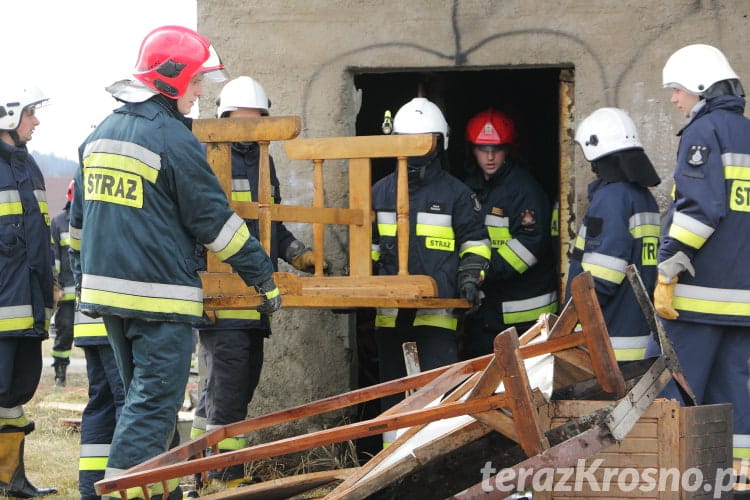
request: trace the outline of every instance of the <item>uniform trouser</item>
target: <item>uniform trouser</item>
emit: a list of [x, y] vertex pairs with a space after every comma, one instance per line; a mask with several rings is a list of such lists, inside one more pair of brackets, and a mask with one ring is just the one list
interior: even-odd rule
[[56, 365], [61, 362], [65, 365], [69, 364], [70, 353], [73, 341], [74, 305], [74, 301], [59, 301], [54, 319], [56, 334], [52, 350], [53, 363]]
[[191, 325], [187, 323], [152, 321], [123, 318], [115, 316], [104, 316], [104, 322], [125, 390], [125, 401], [114, 432], [107, 468], [107, 478], [119, 473], [118, 469], [127, 469], [167, 450], [174, 436], [178, 411], [184, 400], [184, 392], [188, 380], [192, 347]]
[[[424, 371], [454, 363], [458, 361], [456, 334], [453, 330], [432, 326], [398, 326], [394, 328], [376, 328], [375, 333], [379, 362], [379, 376], [381, 383], [406, 376], [406, 370], [402, 346], [403, 342], [415, 342], [417, 346], [420, 370]], [[403, 399], [405, 395], [401, 393], [381, 398], [381, 410], [385, 411]]]
[[31, 400], [35, 393], [41, 376], [42, 364], [41, 339], [37, 338], [22, 339], [18, 338], [0, 339], [0, 408], [11, 408], [22, 405]]
[[94, 483], [103, 478], [116, 423], [124, 403], [124, 387], [115, 360], [113, 350], [109, 344], [82, 346], [86, 359], [89, 399], [82, 413], [80, 434], [81, 438], [81, 456], [79, 462], [79, 489], [82, 499], [99, 498], [94, 489]]
[[259, 381], [263, 363], [264, 332], [259, 330], [199, 330], [201, 351], [206, 367], [205, 383], [201, 387], [201, 397], [199, 403], [204, 405], [207, 426], [224, 425], [246, 419], [249, 405]]
[[[750, 357], [750, 327], [702, 324], [676, 320], [672, 321], [662, 320], [665, 330], [674, 348], [684, 374], [696, 397], [698, 404], [733, 403], [733, 453], [735, 458], [750, 458], [750, 396], [748, 390], [748, 361]], [[670, 381], [660, 396], [675, 399], [684, 404], [680, 393], [674, 381]], [[651, 337], [646, 352], [646, 357], [658, 356], [660, 352], [657, 343]]]

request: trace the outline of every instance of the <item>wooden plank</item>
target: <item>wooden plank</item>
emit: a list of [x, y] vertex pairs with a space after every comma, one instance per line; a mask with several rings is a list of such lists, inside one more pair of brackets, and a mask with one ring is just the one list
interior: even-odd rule
[[436, 137], [432, 134], [406, 134], [404, 135], [385, 135], [297, 139], [285, 142], [285, 151], [289, 158], [299, 160], [330, 159], [396, 158], [400, 157], [423, 156], [433, 150], [436, 144]]
[[[285, 222], [308, 223], [320, 222], [324, 224], [357, 226], [369, 225], [371, 221], [370, 212], [357, 209], [333, 207], [298, 206], [281, 204], [273, 204], [265, 208], [270, 215], [272, 220], [281, 220]], [[247, 219], [257, 219], [259, 212], [257, 202], [250, 202], [232, 201], [229, 206], [241, 217]], [[368, 256], [371, 243], [368, 240]]]
[[229, 143], [246, 141], [250, 142], [265, 141], [288, 140], [293, 139], [298, 136], [301, 130], [301, 118], [297, 116], [267, 116], [256, 118], [232, 118], [210, 119], [194, 119], [192, 125], [192, 131], [201, 143]]
[[495, 363], [499, 369], [500, 373], [508, 398], [509, 407], [513, 416], [514, 425], [519, 443], [528, 456], [536, 455], [549, 448], [549, 444], [541, 429], [528, 378], [521, 355], [519, 351], [520, 347], [515, 328], [512, 327], [495, 337], [494, 344]]
[[313, 489], [322, 487], [337, 481], [342, 481], [359, 469], [356, 468], [347, 468], [307, 473], [270, 480], [237, 488], [228, 489], [221, 492], [200, 496], [205, 500], [228, 500], [232, 499], [243, 500], [279, 500], [302, 494]]
[[371, 194], [371, 159], [351, 159], [348, 164], [349, 196], [349, 209], [355, 212], [368, 215], [362, 221], [349, 223], [349, 275], [355, 277], [372, 275], [372, 260], [363, 256], [369, 256], [371, 252], [372, 234], [371, 213], [372, 209]]
[[590, 375], [594, 375], [594, 371], [591, 362], [589, 353], [579, 348], [572, 348], [566, 350], [555, 352], [554, 356], [573, 365], [580, 370]]
[[[218, 180], [228, 200], [231, 200], [232, 183], [231, 164], [231, 144], [227, 143], [209, 143], [206, 147], [206, 152], [207, 160]], [[207, 270], [214, 272], [232, 272], [231, 266], [221, 261], [213, 252], [207, 251], [206, 255], [207, 259]]]
[[575, 277], [571, 282], [571, 294], [586, 340], [586, 344], [594, 371], [601, 387], [606, 391], [619, 396], [625, 393], [625, 382], [616, 360], [613, 348], [609, 339], [608, 332], [604, 318], [596, 296], [593, 279], [589, 271]]
[[[132, 472], [143, 470], [153, 467], [169, 465], [201, 454], [205, 449], [210, 448], [225, 438], [253, 432], [288, 422], [351, 406], [429, 384], [430, 388], [424, 388], [411, 397], [401, 402], [433, 399], [438, 396], [433, 394], [433, 384], [444, 392], [468, 375], [484, 368], [490, 359], [491, 355], [484, 356], [429, 370], [410, 377], [405, 377], [322, 399], [228, 425], [208, 432], [199, 438], [183, 444], [128, 470]], [[449, 385], [445, 390], [439, 386], [443, 384]]]
[[161, 481], [168, 478], [176, 478], [208, 470], [221, 468], [279, 455], [294, 453], [326, 445], [422, 424], [437, 420], [496, 409], [508, 405], [506, 395], [502, 394], [475, 401], [459, 402], [452, 402], [434, 407], [386, 416], [381, 416], [367, 421], [355, 423], [249, 447], [243, 449], [209, 456], [171, 465], [166, 468], [158, 467], [133, 473], [128, 471], [119, 476], [102, 480], [96, 483], [97, 491], [103, 494]]
[[550, 330], [548, 338], [551, 339], [561, 336], [570, 334], [574, 329], [578, 322], [578, 317], [574, 302], [569, 299], [559, 316]]

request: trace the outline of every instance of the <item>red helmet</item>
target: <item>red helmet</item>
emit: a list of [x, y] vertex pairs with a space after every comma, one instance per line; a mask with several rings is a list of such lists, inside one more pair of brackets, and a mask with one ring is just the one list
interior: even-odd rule
[[67, 189], [67, 200], [72, 202], [73, 198], [73, 192], [75, 183], [74, 180], [71, 180]]
[[224, 66], [208, 40], [197, 32], [181, 26], [163, 26], [153, 30], [143, 39], [133, 76], [150, 88], [168, 97], [176, 99], [184, 94], [193, 76], [199, 73], [213, 73], [217, 76], [216, 81], [226, 80]]
[[466, 132], [466, 140], [472, 144], [501, 145], [507, 144], [512, 145], [516, 142], [516, 130], [513, 122], [508, 116], [501, 112], [493, 109], [488, 109], [480, 112], [470, 119], [467, 125]]

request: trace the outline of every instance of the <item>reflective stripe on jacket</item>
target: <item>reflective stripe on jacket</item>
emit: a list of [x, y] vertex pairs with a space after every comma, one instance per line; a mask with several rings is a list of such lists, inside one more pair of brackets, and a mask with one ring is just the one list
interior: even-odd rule
[[629, 264], [635, 264], [647, 290], [652, 291], [656, 282], [656, 260], [659, 230], [659, 215], [657, 203], [648, 189], [629, 182], [617, 182], [607, 183], [598, 179], [589, 185], [589, 204], [571, 254], [566, 297], [570, 295], [570, 283], [573, 278], [584, 271], [590, 271], [594, 279], [597, 296], [611, 337], [643, 337], [648, 335], [650, 330], [642, 311], [626, 278], [625, 269]]
[[194, 322], [202, 317], [203, 310], [201, 282], [197, 273], [198, 266], [194, 254], [195, 243], [201, 243], [234, 268], [248, 286], [265, 281], [274, 272], [270, 260], [241, 218], [229, 208], [225, 194], [206, 161], [202, 147], [175, 110], [169, 109], [156, 96], [144, 102], [127, 104], [116, 110], [98, 126], [80, 147], [81, 169], [76, 173], [73, 202], [71, 208], [71, 250], [73, 271], [81, 285], [81, 310], [98, 313], [145, 319]]
[[659, 262], [663, 262], [680, 250], [690, 258], [695, 271], [695, 277], [686, 272], [680, 274], [674, 292], [674, 306], [683, 321], [717, 324], [750, 325], [750, 267], [744, 264], [745, 249], [750, 248], [750, 121], [743, 115], [745, 99], [733, 96], [719, 96], [706, 102], [681, 132], [674, 175], [675, 186], [674, 197], [666, 218], [659, 255]]
[[[443, 170], [438, 160], [425, 169], [424, 177], [420, 182], [410, 181], [409, 190], [410, 225], [408, 273], [432, 276], [437, 285], [439, 298], [457, 298], [456, 274], [461, 258], [468, 254], [475, 254], [488, 259], [490, 255], [489, 241], [479, 213], [480, 208], [473, 194], [463, 183]], [[395, 275], [398, 271], [397, 231], [396, 216], [396, 173], [391, 173], [373, 185], [372, 200], [376, 221], [373, 230], [373, 257], [376, 261], [378, 275]], [[437, 326], [453, 330], [457, 328], [457, 321], [451, 311], [432, 310], [418, 310], [413, 324]], [[388, 315], [379, 310], [379, 326], [385, 327], [392, 326]], [[395, 326], [395, 314], [391, 323]]]
[[0, 270], [0, 337], [47, 338], [53, 303], [53, 277], [54, 261], [50, 244], [50, 221], [43, 175], [36, 163], [25, 147], [13, 147], [0, 140]]

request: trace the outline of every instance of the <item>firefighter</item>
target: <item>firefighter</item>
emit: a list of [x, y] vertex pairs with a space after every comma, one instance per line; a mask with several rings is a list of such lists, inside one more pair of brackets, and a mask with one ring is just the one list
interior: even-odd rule
[[110, 447], [116, 423], [124, 403], [125, 393], [122, 380], [118, 371], [112, 349], [107, 338], [107, 332], [102, 318], [91, 318], [76, 310], [74, 322], [74, 344], [83, 350], [85, 356], [88, 382], [88, 401], [81, 415], [79, 473], [78, 489], [82, 500], [99, 500], [101, 497], [95, 493], [94, 483], [104, 477]]
[[[450, 175], [445, 150], [448, 144], [448, 125], [440, 109], [426, 98], [417, 97], [402, 106], [393, 119], [393, 132], [399, 134], [428, 133], [438, 134], [437, 148], [425, 156], [408, 158], [409, 214], [410, 231], [408, 273], [431, 276], [436, 281], [439, 298], [467, 298], [475, 310], [481, 302], [480, 288], [484, 274], [489, 264], [490, 250], [486, 232], [480, 219], [480, 207], [475, 195], [459, 180]], [[401, 344], [408, 341], [416, 342], [421, 370], [427, 370], [455, 362], [458, 358], [456, 333], [459, 319], [452, 309], [397, 309], [379, 308], [376, 313], [375, 330], [381, 381], [392, 380], [406, 375]], [[373, 257], [378, 275], [396, 275], [398, 271], [396, 208], [396, 189], [397, 173], [393, 172], [377, 182], [372, 188], [372, 201], [376, 219], [373, 231]], [[381, 399], [381, 406], [384, 411], [403, 398], [400, 394]], [[384, 437], [384, 444], [388, 444], [392, 438], [391, 434]]]
[[[199, 324], [200, 352], [206, 368], [191, 436], [195, 438], [206, 431], [247, 418], [248, 407], [260, 378], [263, 361], [264, 339], [271, 335], [271, 317], [252, 309], [248, 310], [216, 310], [216, 322]], [[249, 76], [241, 76], [230, 81], [223, 87], [217, 100], [217, 118], [256, 118], [269, 115], [270, 102], [262, 85]], [[232, 200], [250, 202], [258, 200], [259, 168], [259, 145], [255, 142], [241, 142], [232, 144]], [[302, 272], [314, 272], [314, 251], [299, 240], [279, 220], [271, 223], [271, 246], [269, 254], [275, 270], [280, 257]], [[209, 478], [224, 481], [227, 488], [251, 482], [252, 478], [246, 477], [243, 463], [208, 473]], [[249, 441], [246, 436], [225, 438], [217, 444], [220, 452], [231, 451], [246, 447]], [[269, 156], [273, 203], [281, 203], [280, 187], [273, 161]], [[245, 220], [253, 237], [259, 238], [258, 220]], [[205, 267], [205, 259], [200, 263]]]
[[[203, 78], [224, 79], [223, 65], [207, 39], [191, 29], [179, 26], [162, 26], [147, 34], [141, 46], [132, 79], [118, 81], [107, 89], [123, 105], [103, 120], [79, 148], [81, 167], [76, 173], [73, 202], [71, 206], [71, 258], [80, 310], [90, 316], [102, 316], [125, 389], [125, 401], [112, 439], [105, 477], [115, 477], [123, 471], [165, 451], [173, 436], [189, 373], [192, 347], [192, 325], [203, 316], [202, 290], [194, 255], [194, 243], [203, 244], [223, 261], [231, 265], [247, 285], [255, 287], [264, 300], [258, 308], [269, 314], [281, 307], [281, 297], [273, 279], [273, 264], [241, 218], [230, 209], [225, 195], [185, 117], [202, 94]], [[167, 492], [161, 483], [149, 486], [150, 498], [182, 498], [178, 478], [167, 482]], [[141, 491], [127, 493], [140, 499]]]
[[656, 280], [656, 254], [658, 247], [660, 217], [657, 203], [648, 188], [659, 184], [660, 180], [639, 139], [635, 125], [627, 113], [619, 108], [599, 108], [584, 119], [576, 130], [575, 139], [597, 178], [588, 185], [588, 206], [571, 253], [566, 296], [570, 296], [570, 285], [573, 278], [584, 271], [589, 271], [593, 276], [597, 298], [601, 307], [617, 361], [642, 360], [651, 331], [633, 291], [626, 279], [625, 268], [631, 264], [635, 264], [646, 288], [652, 290]]
[[55, 339], [51, 353], [55, 375], [55, 386], [62, 387], [66, 386], [66, 373], [70, 360], [70, 354], [73, 341], [73, 331], [75, 288], [71, 271], [68, 250], [70, 242], [69, 229], [69, 212], [73, 194], [73, 187], [74, 181], [71, 181], [67, 189], [67, 200], [63, 210], [51, 220], [51, 232], [56, 278], [57, 307], [55, 311], [53, 319], [55, 334]]
[[[743, 264], [743, 256], [750, 243], [750, 122], [743, 115], [745, 104], [744, 91], [737, 75], [722, 52], [713, 46], [694, 44], [683, 47], [672, 54], [663, 67], [663, 86], [671, 90], [671, 101], [688, 120], [678, 134], [680, 138], [674, 173], [673, 199], [668, 209], [662, 231], [658, 259], [658, 280], [654, 293], [654, 304], [699, 404], [733, 403], [733, 456], [737, 461], [750, 458], [750, 401], [747, 389], [750, 339], [750, 269]], [[671, 383], [665, 390], [665, 395], [683, 401], [675, 384]], [[646, 355], [658, 355], [658, 347], [651, 344]]]
[[486, 296], [478, 312], [466, 317], [464, 355], [469, 358], [492, 352], [495, 335], [514, 325], [520, 334], [535, 322], [541, 314], [558, 312], [555, 254], [553, 250], [550, 226], [552, 215], [549, 198], [540, 185], [514, 156], [517, 137], [514, 121], [504, 113], [495, 109], [487, 109], [478, 113], [467, 122], [466, 139], [468, 146], [466, 168], [470, 175], [465, 182], [477, 196], [482, 206], [482, 215], [492, 246], [491, 263], [483, 289]]
[[34, 422], [27, 418], [23, 407], [35, 394], [42, 373], [42, 357], [41, 342], [48, 337], [49, 322], [54, 306], [54, 263], [50, 246], [50, 229], [44, 178], [33, 157], [29, 154], [26, 146], [39, 122], [35, 109], [49, 100], [36, 86], [13, 85], [6, 77], [0, 87], [0, 270], [0, 391], [0, 495], [29, 498], [55, 493], [56, 488], [37, 488], [26, 479], [24, 463], [24, 448], [25, 436], [34, 430]]

